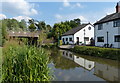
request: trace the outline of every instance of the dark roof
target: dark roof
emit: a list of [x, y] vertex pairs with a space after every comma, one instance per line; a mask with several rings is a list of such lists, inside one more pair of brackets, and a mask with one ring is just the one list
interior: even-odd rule
[[114, 13], [106, 16], [100, 20], [95, 23], [94, 25], [103, 23], [111, 21], [118, 19], [120, 19], [120, 12], [118, 13]]
[[80, 30], [89, 24], [88, 22], [88, 24], [84, 24], [77, 26], [79, 27], [73, 28], [62, 35], [63, 36], [69, 35], [73, 35]]

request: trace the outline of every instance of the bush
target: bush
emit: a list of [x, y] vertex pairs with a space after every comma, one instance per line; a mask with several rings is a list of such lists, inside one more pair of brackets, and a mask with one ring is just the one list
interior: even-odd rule
[[47, 44], [41, 46], [44, 48], [54, 48], [58, 46], [58, 43], [54, 43], [56, 44]]
[[61, 39], [60, 41], [60, 46], [61, 46], [63, 42], [62, 41]]
[[110, 48], [103, 48], [97, 47], [83, 46], [75, 46], [74, 48], [70, 49], [70, 50], [74, 52], [83, 54], [93, 56], [105, 58], [117, 60], [120, 58], [120, 49]]
[[3, 56], [2, 73], [2, 79], [0, 79], [4, 82], [17, 81], [27, 82], [27, 83], [31, 81], [50, 81], [52, 77], [50, 73], [50, 69], [48, 67], [48, 63], [49, 59], [47, 55], [43, 49], [39, 49], [35, 47], [22, 46], [22, 47], [18, 45], [19, 46], [16, 46], [17, 44], [14, 46], [15, 45], [10, 45], [4, 48], [3, 49]]

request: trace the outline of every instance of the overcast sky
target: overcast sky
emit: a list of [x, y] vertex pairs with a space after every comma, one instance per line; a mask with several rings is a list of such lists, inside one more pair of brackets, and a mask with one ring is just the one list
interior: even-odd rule
[[45, 21], [48, 24], [53, 25], [55, 23], [62, 21], [71, 20], [76, 18], [80, 18], [83, 24], [84, 23], [90, 22], [93, 23], [105, 16], [107, 15], [115, 12], [115, 7], [117, 3], [118, 2], [70, 2], [67, 0], [63, 0], [63, 2], [28, 2], [24, 0], [19, 0], [21, 2], [18, 2], [18, 0], [12, 0], [8, 0], [8, 2], [0, 2], [0, 7], [3, 7], [1, 8], [0, 9], [0, 19], [7, 18], [14, 18], [20, 21], [20, 20], [24, 18], [26, 20], [30, 19], [31, 18], [41, 21]]

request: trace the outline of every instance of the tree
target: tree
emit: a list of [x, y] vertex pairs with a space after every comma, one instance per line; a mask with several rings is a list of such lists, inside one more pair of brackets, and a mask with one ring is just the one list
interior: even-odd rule
[[26, 21], [24, 20], [25, 19], [21, 20], [21, 22], [19, 22], [19, 27], [23, 30], [27, 29]]
[[34, 19], [29, 19], [29, 23], [28, 21], [29, 24], [34, 24], [34, 22], [35, 24]]
[[[58, 40], [58, 35], [61, 39], [62, 34], [73, 28], [74, 28], [81, 24], [80, 22], [81, 22], [79, 18], [72, 20], [59, 23], [55, 23], [52, 29], [51, 28], [51, 32], [49, 32], [48, 37], [51, 38], [49, 37], [54, 37], [55, 40]], [[58, 34], [59, 32], [59, 36]]]
[[46, 25], [46, 28], [48, 32], [50, 32], [52, 28], [50, 25]]
[[35, 31], [36, 28], [34, 24], [30, 24], [29, 28], [31, 32], [32, 31]]
[[40, 46], [42, 45], [44, 40], [46, 40], [47, 37], [45, 33], [44, 34], [44, 30], [42, 30], [39, 35], [39, 37], [38, 41]]
[[81, 23], [81, 21], [78, 17], [77, 19], [74, 19], [74, 22], [78, 25], [82, 24]]

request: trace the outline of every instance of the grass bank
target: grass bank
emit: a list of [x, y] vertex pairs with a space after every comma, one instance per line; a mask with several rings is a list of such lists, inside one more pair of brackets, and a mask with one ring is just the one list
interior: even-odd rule
[[32, 46], [29, 47], [25, 45], [19, 46], [21, 45], [19, 45], [15, 42], [11, 42], [10, 44], [10, 42], [4, 46], [3, 51], [3, 55], [2, 60], [3, 58], [2, 67], [2, 82], [18, 81], [27, 82], [27, 83], [31, 81], [50, 81], [52, 78], [52, 74], [50, 73], [50, 69], [48, 67], [49, 58], [48, 58], [47, 54], [43, 49], [34, 47]]
[[80, 53], [81, 54], [93, 56], [98, 57], [110, 59], [115, 60], [120, 60], [120, 49], [110, 48], [102, 48], [98, 47], [86, 46], [74, 46], [76, 47], [69, 49], [72, 51], [76, 53]]
[[41, 46], [44, 48], [58, 48], [57, 44], [46, 44]]

